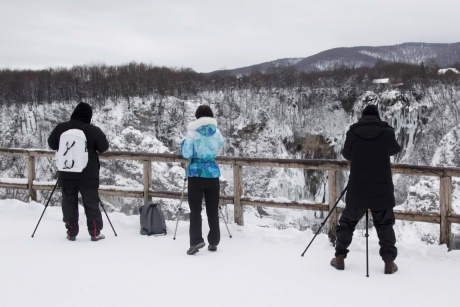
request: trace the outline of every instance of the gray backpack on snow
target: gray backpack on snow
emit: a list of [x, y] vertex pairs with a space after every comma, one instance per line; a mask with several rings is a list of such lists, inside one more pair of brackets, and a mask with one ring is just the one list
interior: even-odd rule
[[166, 235], [167, 231], [164, 215], [161, 209], [160, 204], [154, 203], [151, 201], [147, 201], [144, 205], [139, 208], [140, 216], [140, 226], [141, 224], [140, 233], [142, 235]]

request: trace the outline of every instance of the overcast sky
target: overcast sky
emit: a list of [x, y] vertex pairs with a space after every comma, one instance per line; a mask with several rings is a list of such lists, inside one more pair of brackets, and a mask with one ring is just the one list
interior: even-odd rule
[[340, 47], [395, 45], [406, 42], [447, 43], [460, 42], [460, 1], [455, 0], [244, 0], [0, 0], [0, 68], [27, 68], [36, 69], [99, 63], [110, 65], [126, 64], [132, 61], [168, 67], [188, 67], [200, 72], [237, 68], [284, 58], [307, 57], [328, 49]]

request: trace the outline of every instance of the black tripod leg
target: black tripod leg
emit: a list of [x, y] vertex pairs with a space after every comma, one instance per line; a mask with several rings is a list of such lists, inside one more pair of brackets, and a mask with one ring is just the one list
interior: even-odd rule
[[56, 181], [56, 183], [52, 191], [50, 196], [49, 197], [44, 209], [41, 215], [33, 233], [31, 237], [33, 238], [36, 231], [46, 210], [52, 196], [58, 184], [58, 181]]
[[179, 207], [176, 213], [176, 225], [174, 234], [173, 238], [174, 240], [176, 239], [176, 235], [178, 226], [179, 218], [179, 213], [182, 213], [182, 205], [185, 188], [186, 180], [187, 182], [187, 177], [185, 177], [184, 180], [183, 187], [182, 191], [181, 196]]
[[369, 238], [368, 229], [368, 209], [366, 212], [366, 269], [367, 269], [366, 273], [366, 277], [369, 277], [369, 264], [368, 247], [368, 236]]
[[338, 198], [336, 202], [332, 208], [329, 212], [324, 221], [322, 222], [320, 227], [315, 234], [315, 235], [308, 245], [304, 251], [301, 255], [303, 257], [305, 253], [308, 249], [316, 237], [320, 232], [323, 227], [330, 216], [335, 209], [340, 200], [343, 196], [345, 193], [347, 189], [347, 186], [341, 193], [340, 197]]
[[117, 233], [116, 233], [114, 228], [110, 220], [103, 204], [101, 200], [99, 199], [100, 204], [103, 209], [103, 211], [104, 211], [108, 221], [109, 221], [109, 223], [116, 237], [117, 235]]
[[232, 236], [229, 230], [226, 219], [225, 218], [222, 211], [222, 208], [219, 204], [219, 209], [223, 220], [224, 220], [227, 230], [229, 234], [229, 237], [232, 238]]

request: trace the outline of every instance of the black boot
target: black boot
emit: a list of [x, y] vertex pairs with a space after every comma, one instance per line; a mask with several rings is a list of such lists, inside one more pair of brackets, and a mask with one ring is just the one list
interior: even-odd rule
[[392, 274], [398, 271], [398, 268], [396, 264], [392, 261], [390, 262], [385, 262], [384, 273], [387, 274]]
[[335, 268], [338, 270], [344, 270], [344, 260], [345, 256], [343, 255], [339, 255], [337, 256], [331, 260], [330, 264]]
[[199, 243], [195, 245], [190, 246], [189, 250], [187, 252], [188, 255], [192, 255], [198, 252], [199, 250], [200, 249], [204, 247], [206, 243], [202, 242], [200, 243]]
[[214, 251], [212, 252], [217, 251], [217, 246], [215, 245], [210, 245], [212, 244], [208, 245], [208, 250], [210, 251]]
[[98, 241], [102, 239], [105, 239], [105, 236], [102, 234], [100, 234], [96, 236], [91, 236], [91, 241]]

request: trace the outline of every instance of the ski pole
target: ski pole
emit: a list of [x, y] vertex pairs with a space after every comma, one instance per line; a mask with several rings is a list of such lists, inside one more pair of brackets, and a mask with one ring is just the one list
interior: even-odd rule
[[226, 226], [227, 230], [229, 234], [229, 237], [232, 238], [232, 236], [230, 232], [228, 227], [227, 222], [223, 214], [222, 208], [219, 204], [219, 208], [222, 218], [223, 219]]
[[104, 211], [108, 221], [109, 221], [109, 223], [116, 237], [117, 235], [117, 233], [116, 233], [114, 228], [110, 220], [103, 204], [100, 198], [99, 199], [100, 204], [103, 209], [103, 211]]
[[57, 180], [55, 185], [49, 197], [44, 209], [36, 226], [31, 237], [33, 238], [36, 231], [45, 212], [45, 210], [46, 210], [52, 196], [58, 184], [58, 180]]
[[179, 212], [182, 212], [182, 205], [184, 193], [186, 181], [187, 181], [187, 177], [185, 177], [184, 180], [182, 192], [181, 196], [180, 203], [179, 207], [176, 213], [176, 225], [173, 239], [175, 240], [176, 239], [176, 235], [178, 226], [179, 218]]
[[341, 193], [340, 197], [339, 197], [327, 216], [326, 216], [325, 220], [321, 223], [321, 225], [315, 234], [313, 238], [308, 245], [304, 251], [301, 255], [303, 257], [305, 253], [308, 249], [316, 237], [318, 235], [328, 219], [336, 207], [338, 203], [345, 193], [347, 189], [347, 187], [345, 187], [345, 188]]

